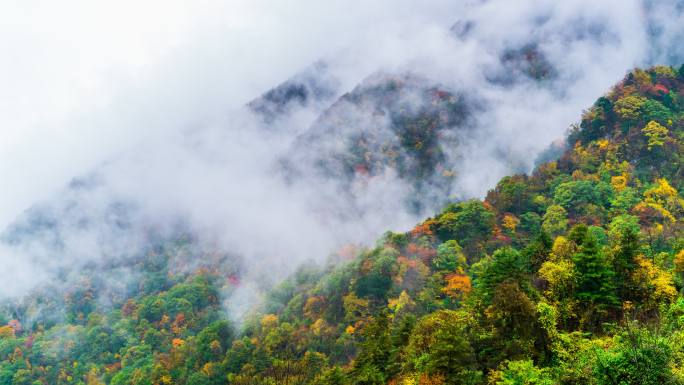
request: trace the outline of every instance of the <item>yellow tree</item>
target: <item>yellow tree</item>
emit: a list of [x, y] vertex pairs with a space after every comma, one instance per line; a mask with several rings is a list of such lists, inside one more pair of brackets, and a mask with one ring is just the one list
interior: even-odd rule
[[655, 147], [662, 147], [667, 140], [669, 133], [668, 129], [657, 122], [652, 120], [640, 131], [648, 138], [648, 149], [651, 150]]

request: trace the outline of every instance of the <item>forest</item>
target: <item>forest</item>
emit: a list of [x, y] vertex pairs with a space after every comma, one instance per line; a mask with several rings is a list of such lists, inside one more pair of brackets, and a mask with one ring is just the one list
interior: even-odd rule
[[[221, 289], [240, 286], [240, 278], [206, 266], [190, 271], [175, 271], [167, 263], [175, 254], [188, 252], [192, 241], [184, 236], [154, 245], [138, 266], [143, 275], [134, 295], [104, 306], [96, 300], [97, 280], [85, 281], [64, 296], [64, 317], [26, 320], [19, 308], [6, 307], [0, 317], [0, 385], [128, 384], [137, 385], [300, 385], [607, 384], [684, 384], [684, 179], [684, 66], [635, 69], [588, 108], [568, 133], [563, 152], [547, 154], [531, 173], [504, 177], [480, 200], [454, 201], [406, 233], [386, 232], [373, 248], [345, 248], [335, 263], [303, 266], [267, 294], [263, 304], [239, 324], [229, 321], [221, 304]], [[406, 137], [411, 157], [428, 156], [418, 134]], [[435, 123], [426, 118], [423, 130], [411, 121], [411, 132], [429, 132]], [[34, 295], [23, 307], [50, 306]], [[428, 167], [435, 162], [431, 157], [420, 165]]]

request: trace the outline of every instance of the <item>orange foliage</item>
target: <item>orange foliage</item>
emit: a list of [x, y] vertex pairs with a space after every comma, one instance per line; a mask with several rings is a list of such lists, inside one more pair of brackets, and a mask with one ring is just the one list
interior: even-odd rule
[[185, 342], [183, 339], [179, 338], [174, 338], [172, 341], [172, 345], [175, 349], [176, 348], [183, 346]]
[[456, 273], [450, 274], [445, 277], [447, 282], [446, 286], [441, 290], [448, 295], [453, 298], [460, 299], [467, 295], [472, 290], [472, 286], [470, 278], [467, 275]]
[[411, 236], [416, 238], [425, 235], [431, 236], [433, 233], [430, 227], [433, 223], [433, 221], [426, 221], [414, 227], [411, 231]]
[[419, 380], [419, 385], [441, 385], [445, 384], [445, 381], [444, 376], [440, 375], [430, 375], [423, 373], [425, 374], [422, 374]]

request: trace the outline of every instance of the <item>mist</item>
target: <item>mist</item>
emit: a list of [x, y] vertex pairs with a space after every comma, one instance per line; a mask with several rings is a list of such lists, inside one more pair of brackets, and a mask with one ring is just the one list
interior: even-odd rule
[[[531, 171], [538, 154], [560, 139], [586, 108], [633, 67], [659, 64], [680, 65], [684, 57], [684, 3], [659, 1], [574, 1], [570, 2], [440, 1], [314, 2], [204, 1], [189, 6], [182, 1], [139, 3], [125, 2], [104, 6], [78, 0], [57, 5], [31, 0], [18, 5], [0, 4], [0, 46], [15, 57], [0, 64], [0, 127], [0, 174], [5, 182], [0, 201], [0, 226], [7, 228], [0, 251], [0, 297], [20, 298], [32, 290], [66, 281], [84, 269], [113, 272], [109, 283], [136, 276], [125, 262], [145, 252], [152, 235], [163, 238], [191, 232], [198, 245], [182, 264], [208, 265], [207, 253], [218, 252], [231, 256], [221, 260], [226, 271], [240, 270], [242, 287], [226, 292], [226, 309], [236, 319], [258, 300], [259, 289], [277, 282], [308, 261], [323, 262], [345, 244], [369, 245], [386, 230], [405, 231], [448, 201], [482, 196], [505, 174]], [[446, 190], [426, 190], [419, 210], [404, 204], [416, 191], [391, 168], [369, 178], [355, 178], [348, 183], [320, 175], [304, 160], [326, 158], [331, 148], [339, 148], [344, 138], [324, 137], [325, 145], [303, 146], [311, 152], [297, 158], [298, 177], [285, 178], [279, 164], [328, 111], [344, 102], [339, 99], [375, 77], [411, 74], [462, 97], [474, 106], [468, 119], [443, 137], [446, 162], [456, 174]], [[326, 92], [281, 110], [276, 118], [266, 119], [246, 105], [297, 74], [310, 74]], [[361, 132], [373, 130], [393, 141], [389, 121], [365, 118], [373, 112], [354, 106], [337, 110]], [[518, 58], [523, 51], [538, 55], [545, 76], [536, 79]], [[419, 106], [425, 103], [417, 93], [403, 96], [403, 104]], [[324, 63], [324, 71], [311, 71], [315, 63]], [[112, 285], [111, 291], [126, 291], [125, 285]]]

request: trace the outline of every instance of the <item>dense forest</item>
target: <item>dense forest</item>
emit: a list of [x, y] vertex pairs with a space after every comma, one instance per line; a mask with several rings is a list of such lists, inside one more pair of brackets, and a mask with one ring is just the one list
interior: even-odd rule
[[[240, 324], [229, 323], [222, 307], [219, 292], [241, 285], [239, 277], [205, 266], [192, 271], [170, 270], [167, 260], [191, 247], [185, 237], [153, 246], [138, 268], [143, 276], [135, 295], [104, 306], [94, 298], [94, 282], [85, 282], [63, 296], [64, 317], [34, 320], [22, 318], [20, 307], [7, 307], [0, 321], [0, 385], [79, 384], [297, 385], [582, 384], [684, 384], [684, 224], [684, 68], [660, 67], [633, 71], [585, 112], [568, 134], [565, 151], [540, 164], [531, 173], [504, 177], [483, 199], [454, 202], [406, 233], [387, 232], [372, 249], [344, 249], [336, 262], [323, 266], [306, 266], [268, 293], [262, 306]], [[21, 306], [48, 306], [37, 295]], [[415, 156], [421, 156], [422, 143], [415, 142]]]

